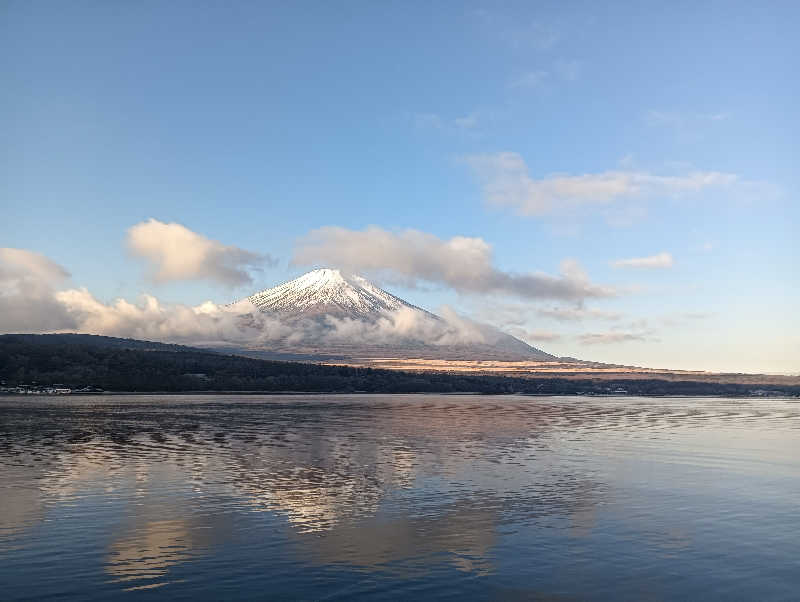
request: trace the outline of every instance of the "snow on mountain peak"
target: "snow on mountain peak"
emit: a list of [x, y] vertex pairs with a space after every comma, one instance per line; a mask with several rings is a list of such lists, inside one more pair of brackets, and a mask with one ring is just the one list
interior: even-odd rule
[[420, 311], [424, 311], [381, 289], [361, 276], [348, 274], [338, 269], [322, 268], [313, 270], [293, 280], [255, 294], [249, 297], [249, 301], [262, 311], [301, 314], [329, 314], [359, 318], [374, 316], [380, 312], [393, 311], [406, 307]]
[[[323, 350], [363, 357], [378, 353], [382, 358], [398, 354], [404, 357], [419, 357], [420, 352], [437, 356], [480, 358], [490, 357], [553, 359], [549, 355], [491, 326], [440, 317], [398, 298], [360, 276], [332, 268], [316, 269], [275, 287], [251, 295], [246, 300], [262, 312], [274, 315], [294, 329], [295, 342], [288, 342], [282, 351], [309, 353]], [[327, 317], [356, 320], [362, 329], [346, 323], [343, 331], [338, 331], [341, 325]]]

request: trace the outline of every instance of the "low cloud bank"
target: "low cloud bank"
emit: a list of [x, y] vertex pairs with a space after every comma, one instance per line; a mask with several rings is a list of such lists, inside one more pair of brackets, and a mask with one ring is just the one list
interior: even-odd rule
[[572, 260], [563, 260], [558, 277], [542, 273], [513, 273], [500, 270], [492, 264], [492, 247], [481, 238], [459, 236], [444, 240], [431, 234], [412, 229], [394, 232], [373, 226], [361, 231], [332, 226], [327, 226], [312, 231], [298, 242], [293, 260], [296, 265], [333, 265], [355, 272], [378, 274], [412, 286], [422, 282], [444, 285], [462, 293], [505, 294], [527, 299], [557, 299], [577, 301], [592, 297], [607, 297], [616, 294], [612, 288], [592, 283], [578, 263]]
[[422, 344], [438, 346], [453, 346], [475, 344], [494, 344], [505, 335], [493, 326], [476, 322], [458, 314], [447, 306], [441, 309], [439, 319], [430, 314], [409, 308], [402, 308], [396, 311], [386, 312], [375, 322], [368, 322], [347, 318], [340, 319], [332, 316], [327, 316], [322, 323], [305, 319], [299, 323], [299, 329], [307, 341], [313, 341], [320, 338], [328, 343], [391, 344]]
[[114, 336], [198, 345], [332, 345], [361, 344], [373, 345], [411, 343], [440, 346], [495, 342], [502, 334], [491, 326], [476, 323], [446, 308], [441, 319], [417, 310], [406, 308], [384, 313], [374, 322], [328, 316], [316, 318], [285, 318], [276, 314], [262, 313], [246, 299], [228, 307], [207, 302], [197, 306], [161, 303], [154, 296], [144, 295], [137, 304], [119, 298], [108, 305], [98, 301], [84, 288], [67, 290], [55, 293], [55, 299], [72, 319], [77, 331]]
[[143, 295], [138, 303], [132, 303], [124, 299], [119, 299], [107, 304], [98, 300], [85, 288], [56, 292], [55, 298], [73, 318], [76, 331], [110, 336], [199, 345], [259, 343], [288, 333], [279, 323], [256, 322], [243, 319], [251, 305], [222, 306], [209, 302], [196, 306], [177, 304], [164, 304], [151, 295]]
[[493, 327], [474, 322], [445, 307], [440, 318], [409, 307], [383, 314], [373, 322], [327, 316], [316, 319], [284, 318], [275, 314], [262, 313], [247, 300], [230, 305], [220, 305], [210, 302], [195, 306], [162, 303], [154, 296], [144, 295], [135, 303], [121, 298], [108, 303], [97, 299], [85, 288], [62, 288], [68, 281], [68, 271], [42, 255], [18, 249], [0, 249], [0, 333], [65, 331], [197, 345], [288, 345], [421, 343], [431, 345], [456, 345], [495, 342], [505, 335]]

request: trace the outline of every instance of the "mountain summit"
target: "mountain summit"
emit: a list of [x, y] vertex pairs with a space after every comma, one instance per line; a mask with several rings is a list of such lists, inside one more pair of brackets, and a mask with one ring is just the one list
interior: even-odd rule
[[286, 330], [280, 340], [271, 339], [270, 350], [284, 354], [299, 353], [310, 355], [333, 354], [352, 357], [437, 358], [482, 360], [487, 359], [552, 360], [554, 357], [494, 327], [449, 314], [441, 317], [414, 305], [382, 289], [361, 276], [330, 268], [321, 268], [269, 289], [251, 295], [247, 299], [269, 323], [271, 329]]
[[332, 315], [339, 318], [368, 319], [379, 313], [397, 311], [404, 308], [429, 313], [387, 292], [360, 276], [347, 274], [337, 269], [324, 268], [311, 271], [297, 278], [270, 289], [252, 295], [247, 299], [261, 311], [297, 315]]

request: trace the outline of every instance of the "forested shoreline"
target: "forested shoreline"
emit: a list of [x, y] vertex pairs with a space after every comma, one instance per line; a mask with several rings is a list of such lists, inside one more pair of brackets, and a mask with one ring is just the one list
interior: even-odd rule
[[226, 392], [391, 393], [461, 393], [567, 395], [580, 394], [681, 395], [715, 395], [738, 396], [763, 395], [800, 395], [800, 386], [674, 381], [657, 379], [623, 380], [594, 378], [570, 379], [555, 377], [526, 378], [488, 375], [425, 372], [419, 373], [356, 367], [255, 359], [175, 345], [98, 336], [69, 334], [41, 335], [0, 335], [0, 380], [6, 390], [22, 386], [58, 386], [73, 390], [81, 389], [114, 392]]

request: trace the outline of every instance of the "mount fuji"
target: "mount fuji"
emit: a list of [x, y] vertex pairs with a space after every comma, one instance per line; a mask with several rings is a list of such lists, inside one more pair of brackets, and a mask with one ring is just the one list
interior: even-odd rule
[[382, 289], [361, 276], [330, 268], [324, 268], [311, 271], [295, 279], [249, 296], [244, 302], [252, 304], [254, 321], [259, 318], [271, 324], [279, 323], [287, 332], [279, 341], [272, 337], [268, 345], [249, 346], [248, 350], [262, 356], [291, 356], [365, 358], [410, 358], [490, 360], [527, 360], [550, 361], [556, 358], [494, 327], [451, 315], [440, 316], [412, 304]]
[[331, 315], [340, 318], [345, 318], [372, 320], [384, 312], [398, 311], [405, 308], [433, 315], [385, 291], [359, 275], [348, 275], [337, 269], [322, 268], [311, 271], [295, 279], [272, 288], [251, 295], [248, 299], [262, 312], [277, 312], [286, 315]]

